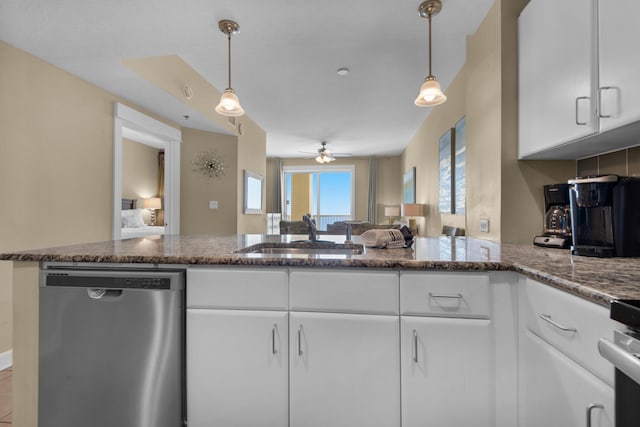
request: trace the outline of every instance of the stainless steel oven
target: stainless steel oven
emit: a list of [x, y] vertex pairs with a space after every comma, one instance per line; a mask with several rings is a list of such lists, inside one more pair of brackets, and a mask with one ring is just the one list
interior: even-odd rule
[[615, 366], [615, 411], [616, 427], [636, 427], [640, 425], [640, 301], [632, 300], [616, 300], [611, 303], [611, 318], [626, 325], [627, 330], [614, 330], [613, 341], [603, 337], [599, 340], [598, 347], [600, 354]]

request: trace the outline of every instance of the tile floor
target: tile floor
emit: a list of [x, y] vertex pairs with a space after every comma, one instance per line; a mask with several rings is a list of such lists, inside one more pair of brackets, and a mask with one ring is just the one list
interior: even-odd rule
[[12, 423], [12, 370], [11, 368], [0, 371], [0, 427], [11, 427]]

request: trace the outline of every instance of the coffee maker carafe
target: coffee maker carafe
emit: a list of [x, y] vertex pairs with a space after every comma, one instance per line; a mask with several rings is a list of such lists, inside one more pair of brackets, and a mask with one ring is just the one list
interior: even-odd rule
[[569, 248], [572, 238], [570, 207], [569, 194], [569, 184], [544, 185], [545, 216], [543, 228], [543, 235], [534, 237], [534, 244], [538, 246], [561, 248]]
[[624, 256], [640, 256], [640, 178], [620, 177], [616, 175], [603, 175], [569, 180], [572, 224], [573, 243], [571, 249], [572, 254], [579, 255], [603, 257]]

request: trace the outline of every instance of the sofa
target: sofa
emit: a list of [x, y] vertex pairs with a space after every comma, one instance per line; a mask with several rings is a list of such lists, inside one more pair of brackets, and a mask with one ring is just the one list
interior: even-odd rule
[[372, 224], [368, 222], [358, 221], [338, 221], [332, 224], [328, 224], [326, 234], [344, 234], [346, 231], [347, 224], [350, 224], [352, 228], [352, 235], [360, 235], [368, 230], [375, 229], [384, 229], [401, 228], [403, 225], [395, 224]]
[[[359, 235], [370, 229], [382, 229], [401, 228], [403, 224], [374, 224], [364, 221], [339, 221], [327, 225], [327, 231], [322, 231], [318, 230], [318, 234], [345, 234], [346, 230], [347, 224], [351, 224], [352, 230], [352, 235]], [[279, 224], [280, 226], [280, 234], [308, 234], [308, 229], [306, 223], [303, 221], [291, 221], [281, 220]]]

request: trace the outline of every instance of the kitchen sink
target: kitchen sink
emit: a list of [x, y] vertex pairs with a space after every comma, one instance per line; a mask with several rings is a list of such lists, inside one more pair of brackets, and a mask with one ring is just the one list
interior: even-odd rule
[[330, 242], [320, 242], [300, 241], [302, 242], [278, 243], [263, 243], [257, 244], [243, 248], [234, 252], [237, 253], [271, 255], [298, 255], [323, 257], [330, 256], [344, 256], [359, 255], [364, 253], [364, 247], [360, 244], [347, 243], [343, 244]]

